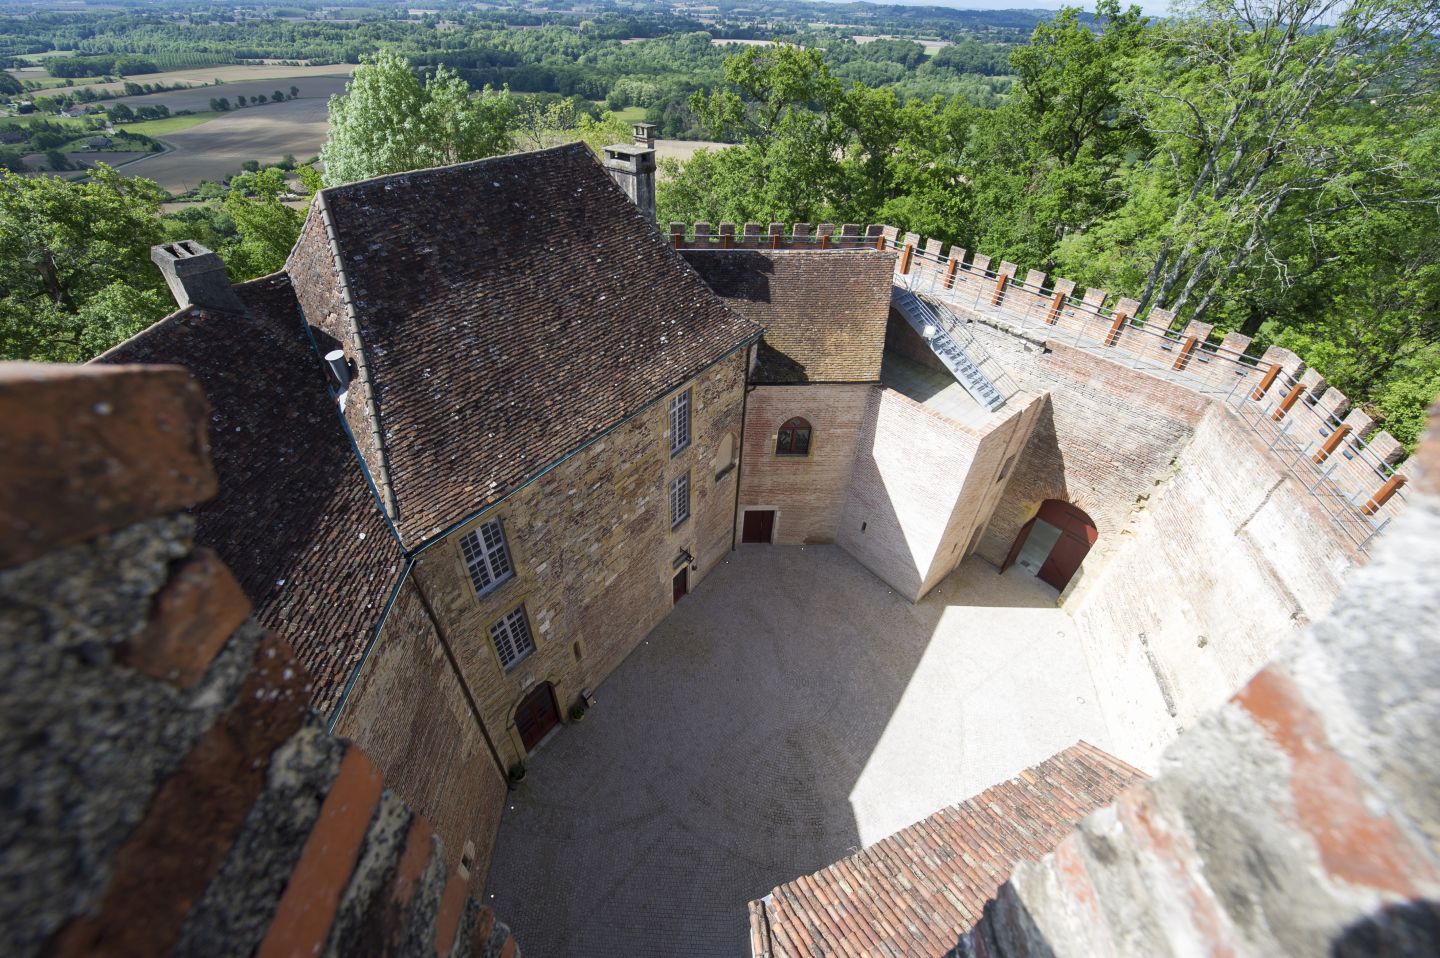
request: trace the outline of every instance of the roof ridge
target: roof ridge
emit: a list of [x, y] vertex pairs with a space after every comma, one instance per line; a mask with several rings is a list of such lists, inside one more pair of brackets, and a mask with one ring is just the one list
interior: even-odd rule
[[430, 177], [462, 169], [476, 168], [502, 161], [522, 157], [561, 154], [581, 149], [594, 158], [584, 141], [577, 140], [554, 146], [539, 149], [506, 153], [478, 159], [424, 168], [381, 174], [347, 183], [323, 188], [316, 193], [317, 197], [340, 194], [358, 187], [403, 178]]

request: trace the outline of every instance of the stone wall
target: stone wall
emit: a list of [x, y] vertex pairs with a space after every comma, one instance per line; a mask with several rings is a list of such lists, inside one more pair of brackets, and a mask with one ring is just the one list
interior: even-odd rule
[[1440, 669], [1440, 436], [1434, 430], [1414, 457], [1421, 460], [1410, 506], [1376, 547], [1371, 564], [1356, 571], [1327, 618], [1167, 750], [1162, 775], [1125, 793], [1111, 806], [1090, 817], [1042, 861], [1021, 865], [956, 949], [960, 956], [1143, 956], [1193, 954], [1332, 956], [1428, 956], [1440, 952]]
[[1239, 688], [1301, 626], [1325, 614], [1354, 562], [1342, 539], [1292, 475], [1254, 443], [1251, 434], [1223, 407], [1212, 403], [1175, 466], [1174, 473], [1123, 533], [1124, 545], [1071, 604], [1109, 726], [1119, 739], [1111, 745], [1132, 760], [1151, 767], [1177, 727], [1187, 726]]
[[406, 578], [334, 727], [335, 732], [353, 740], [385, 770], [390, 787], [433, 826], [446, 851], [447, 863], [454, 868], [465, 860], [477, 888], [483, 885], [506, 794], [505, 774], [486, 741], [478, 716], [448, 659], [442, 641], [413, 582]]
[[0, 460], [25, 465], [0, 479], [0, 527], [26, 532], [0, 537], [0, 797], [0, 927], [9, 955], [323, 954], [514, 955], [516, 945], [488, 911], [467, 896], [466, 870], [449, 868], [432, 829], [394, 794], [360, 748], [328, 734], [308, 706], [310, 681], [286, 644], [257, 626], [240, 585], [213, 552], [193, 546], [194, 519], [182, 511], [214, 493], [215, 479], [204, 438], [208, 408], [194, 381], [175, 367], [47, 367], [6, 363], [0, 366]]
[[1040, 410], [1040, 398], [1021, 394], [991, 417], [986, 429], [974, 428], [952, 421], [894, 390], [875, 389], [866, 413], [837, 541], [861, 563], [912, 601], [918, 601], [972, 551], [976, 531], [985, 525], [1010, 476], [1000, 477], [1004, 464], [1020, 452]]
[[[746, 399], [744, 445], [741, 467], [740, 524], [746, 509], [775, 509], [774, 544], [792, 545], [835, 541], [847, 494], [863, 422], [876, 387], [866, 384], [758, 386], [751, 388]], [[806, 457], [776, 455], [776, 442], [780, 426], [793, 417], [802, 417], [812, 424], [811, 452]]]
[[[550, 681], [563, 717], [585, 689], [594, 689], [672, 608], [672, 579], [684, 552], [691, 556], [690, 589], [695, 588], [729, 548], [737, 470], [716, 476], [715, 458], [725, 433], [740, 434], [746, 356], [738, 352], [692, 380], [692, 442], [674, 458], [669, 453], [667, 396], [562, 462], [417, 558], [412, 575], [431, 603], [442, 631], [450, 638], [460, 668], [507, 769], [526, 754], [514, 723], [514, 710], [529, 689]], [[497, 517], [502, 521], [516, 575], [478, 600], [465, 566], [458, 541], [467, 530]], [[508, 673], [502, 670], [488, 631], [493, 622], [523, 604], [537, 650]], [[688, 470], [691, 478], [691, 518], [672, 530], [668, 495], [671, 479]]]

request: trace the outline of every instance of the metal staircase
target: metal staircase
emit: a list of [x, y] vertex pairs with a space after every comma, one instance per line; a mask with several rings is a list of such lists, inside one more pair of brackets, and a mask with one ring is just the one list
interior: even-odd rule
[[[924, 299], [905, 287], [895, 286], [892, 290], [892, 305], [924, 340], [952, 373], [960, 385], [980, 404], [990, 410], [998, 410], [1015, 390], [1009, 387], [1008, 377], [996, 365], [985, 349], [955, 316], [944, 305]], [[982, 366], [995, 368], [993, 375], [987, 375]]]

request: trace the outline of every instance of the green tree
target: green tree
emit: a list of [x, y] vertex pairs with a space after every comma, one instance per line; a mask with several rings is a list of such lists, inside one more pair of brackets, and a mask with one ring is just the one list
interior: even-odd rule
[[98, 164], [85, 182], [68, 182], [52, 176], [27, 177], [0, 171], [0, 352], [5, 358], [69, 362], [84, 361], [142, 328], [165, 312], [160, 276], [149, 261], [149, 247], [161, 237], [157, 215], [163, 194], [152, 181], [121, 176], [104, 164]]
[[443, 66], [424, 84], [399, 54], [384, 52], [364, 59], [347, 85], [345, 96], [330, 98], [330, 133], [321, 152], [327, 186], [385, 174], [449, 164], [500, 154], [512, 149], [515, 106], [508, 92], [486, 88], [473, 98], [465, 82]]
[[284, 170], [272, 167], [257, 172], [245, 173], [233, 178], [223, 205], [224, 211], [235, 225], [239, 242], [223, 248], [223, 256], [233, 277], [246, 279], [274, 272], [282, 267], [299, 235], [304, 217], [303, 212], [286, 205], [284, 198], [289, 191]]

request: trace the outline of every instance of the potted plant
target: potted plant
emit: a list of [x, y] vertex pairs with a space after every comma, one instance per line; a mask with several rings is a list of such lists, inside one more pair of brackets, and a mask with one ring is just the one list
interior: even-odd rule
[[582, 721], [586, 713], [585, 705], [581, 702], [577, 701], [571, 708], [569, 712], [570, 718], [572, 722], [577, 722]]

